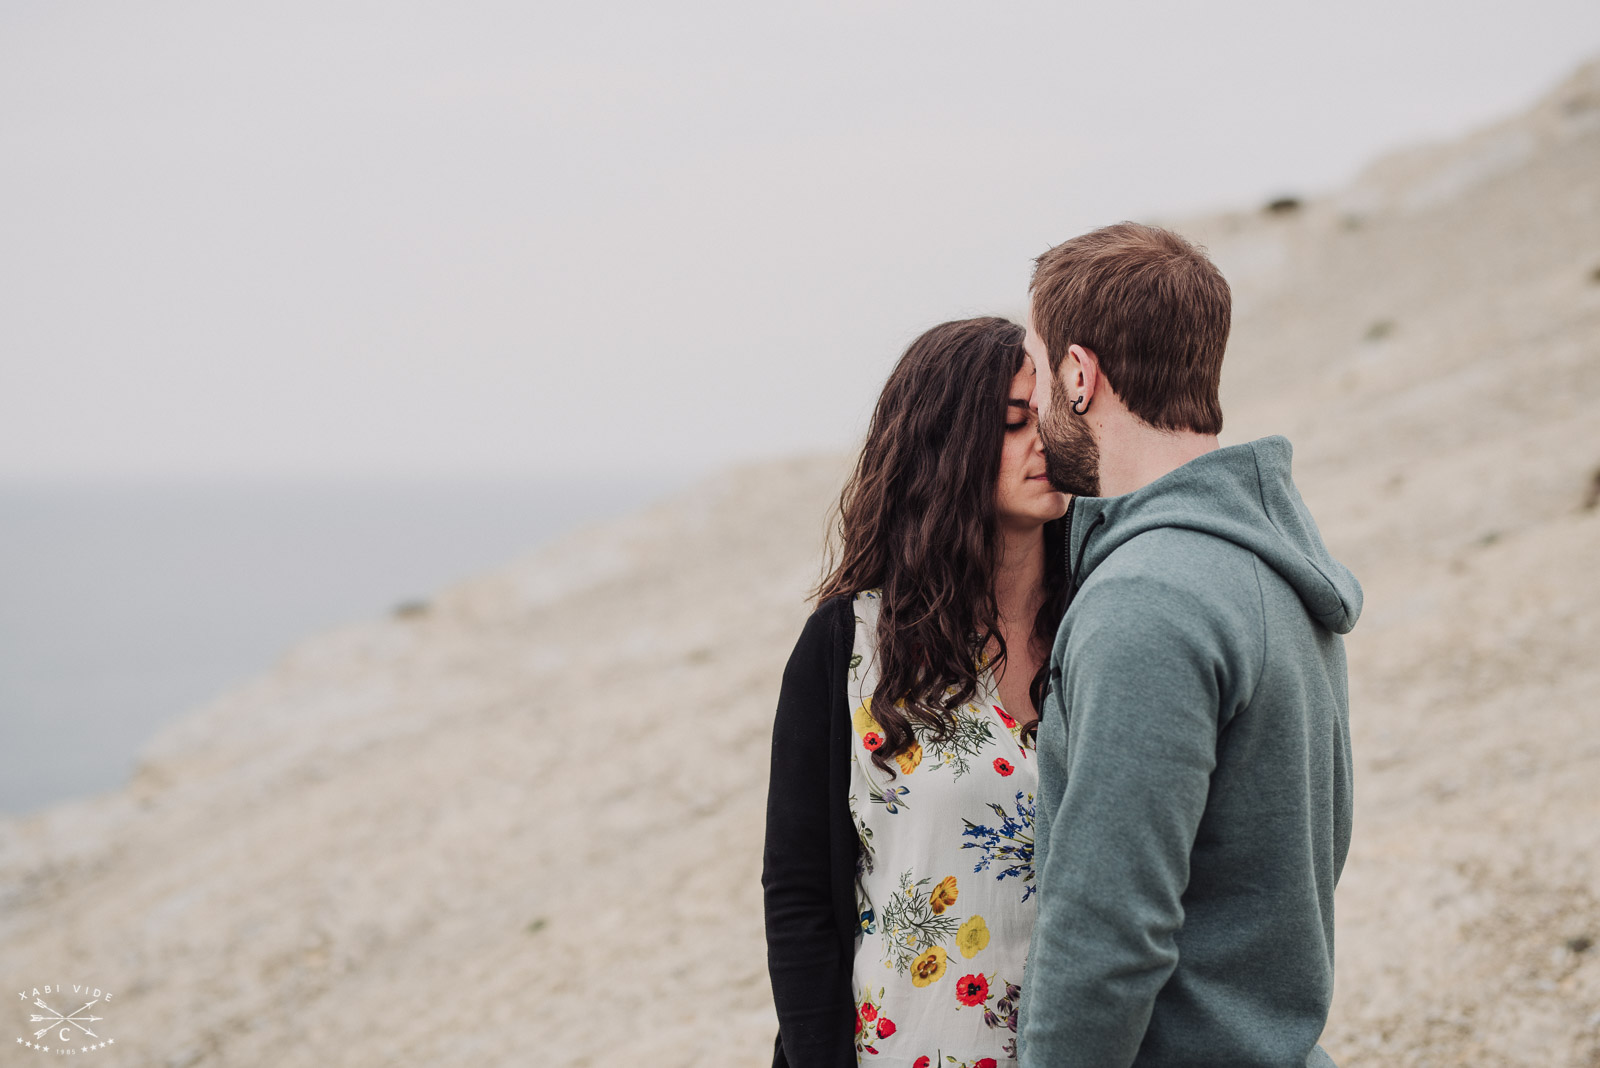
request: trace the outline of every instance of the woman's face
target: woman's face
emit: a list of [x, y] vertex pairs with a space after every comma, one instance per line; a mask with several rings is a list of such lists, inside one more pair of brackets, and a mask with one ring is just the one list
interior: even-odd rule
[[1013, 378], [1004, 418], [1006, 423], [996, 491], [996, 512], [1001, 525], [1011, 527], [1035, 527], [1065, 514], [1069, 496], [1054, 489], [1046, 474], [1046, 461], [1038, 434], [1036, 417], [1029, 407], [1029, 399], [1034, 390], [1036, 370], [1031, 360], [1026, 360]]

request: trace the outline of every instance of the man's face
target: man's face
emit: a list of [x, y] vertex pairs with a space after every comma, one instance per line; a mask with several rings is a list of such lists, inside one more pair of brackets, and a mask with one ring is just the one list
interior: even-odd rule
[[1038, 431], [1045, 457], [1047, 474], [1055, 489], [1078, 496], [1099, 497], [1099, 445], [1085, 417], [1072, 412], [1074, 398], [1064, 380], [1077, 380], [1080, 366], [1076, 356], [1070, 352], [1063, 357], [1060, 376], [1050, 374], [1045, 347], [1034, 328], [1030, 310], [1024, 347], [1037, 368], [1031, 404], [1039, 414]]

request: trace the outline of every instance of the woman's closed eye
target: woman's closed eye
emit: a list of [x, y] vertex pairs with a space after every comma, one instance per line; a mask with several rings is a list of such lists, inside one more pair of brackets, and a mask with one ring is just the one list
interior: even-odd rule
[[1007, 411], [1008, 419], [1005, 424], [1007, 431], [1012, 432], [1024, 430], [1031, 425], [1036, 417], [1030, 408], [1026, 400], [1012, 399], [1007, 402]]

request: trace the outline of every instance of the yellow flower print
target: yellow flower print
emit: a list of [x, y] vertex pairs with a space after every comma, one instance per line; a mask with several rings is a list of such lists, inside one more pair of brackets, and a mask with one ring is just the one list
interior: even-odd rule
[[944, 975], [947, 968], [947, 952], [941, 947], [935, 946], [927, 950], [913, 961], [910, 968], [911, 980], [915, 987], [925, 987], [939, 980]]
[[913, 743], [910, 748], [894, 757], [903, 775], [909, 775], [915, 770], [922, 760], [923, 756], [923, 749], [920, 743]]
[[882, 733], [881, 725], [877, 723], [870, 710], [871, 698], [869, 697], [858, 707], [852, 718], [852, 723], [856, 733], [861, 737], [873, 732]]
[[961, 925], [956, 935], [956, 944], [965, 959], [972, 959], [989, 944], [990, 933], [982, 916], [974, 915]]
[[946, 909], [955, 904], [959, 893], [955, 876], [947, 876], [930, 891], [929, 905], [935, 914], [942, 914]]

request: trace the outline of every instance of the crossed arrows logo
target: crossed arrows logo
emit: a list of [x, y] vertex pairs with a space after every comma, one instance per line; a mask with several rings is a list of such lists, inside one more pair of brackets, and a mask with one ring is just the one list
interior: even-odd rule
[[41, 1038], [55, 1027], [65, 1024], [70, 1024], [76, 1027], [90, 1037], [99, 1038], [85, 1023], [98, 1021], [104, 1018], [92, 1015], [80, 1016], [98, 1002], [98, 998], [90, 1002], [68, 1015], [62, 1015], [39, 998], [35, 998], [33, 1004], [38, 1007], [44, 1009], [52, 1015], [48, 1016], [35, 1013], [30, 1016], [30, 1022], [48, 1021], [44, 1027], [34, 1033], [33, 1037], [37, 1039]]

